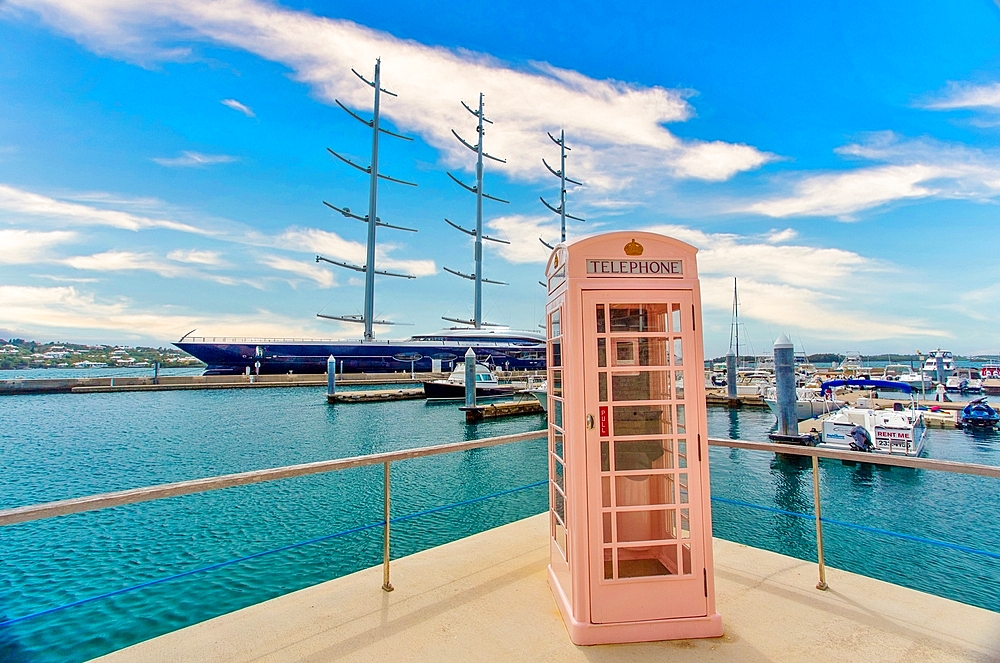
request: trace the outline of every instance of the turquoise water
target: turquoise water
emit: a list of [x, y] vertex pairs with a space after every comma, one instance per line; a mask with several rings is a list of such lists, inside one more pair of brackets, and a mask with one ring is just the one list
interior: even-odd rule
[[[455, 407], [415, 401], [327, 406], [321, 388], [19, 396], [0, 399], [0, 508], [211, 475], [540, 429], [543, 417], [512, 418], [467, 426]], [[249, 486], [0, 528], [0, 621], [189, 570], [376, 522], [381, 518], [381, 467], [375, 467]], [[374, 528], [111, 597], [0, 628], [0, 661], [79, 661], [291, 591], [381, 562], [381, 532]], [[823, 463], [824, 516], [1000, 552], [1000, 482], [928, 472], [876, 469]], [[825, 530], [829, 564], [1000, 611], [1000, 561], [829, 525]], [[546, 477], [543, 440], [398, 463], [393, 468], [394, 517], [538, 482]], [[812, 512], [810, 468], [759, 453], [714, 448], [711, 452], [713, 495], [797, 511]], [[403, 522], [394, 528], [393, 556], [400, 556], [543, 511], [547, 501], [544, 489], [534, 488]], [[806, 558], [815, 557], [811, 522], [716, 502], [713, 523], [718, 536]], [[1000, 465], [1000, 437], [932, 429], [926, 444], [929, 456]], [[775, 421], [769, 412], [711, 409], [710, 434], [762, 440]]]

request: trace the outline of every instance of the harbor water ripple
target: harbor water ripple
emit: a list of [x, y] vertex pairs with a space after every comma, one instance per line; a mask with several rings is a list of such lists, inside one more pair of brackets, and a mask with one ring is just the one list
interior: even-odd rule
[[[455, 406], [412, 401], [327, 406], [321, 388], [64, 394], [8, 397], [0, 400], [0, 509], [192, 478], [542, 429], [541, 415], [489, 421], [468, 427]], [[382, 467], [368, 467], [174, 498], [0, 528], [0, 622], [145, 582], [381, 521]], [[0, 662], [82, 661], [182, 627], [381, 562], [381, 529], [373, 528], [118, 595], [0, 627]], [[1000, 483], [984, 478], [823, 462], [823, 510], [826, 517], [1000, 552]], [[827, 564], [1000, 611], [1000, 562], [971, 554], [828, 525], [825, 529]], [[545, 442], [540, 440], [398, 463], [392, 468], [394, 518], [541, 481], [546, 476]], [[747, 450], [711, 449], [713, 495], [807, 514], [813, 509], [810, 466]], [[393, 528], [393, 557], [402, 556], [546, 510], [545, 488], [532, 488], [401, 522]], [[717, 501], [712, 518], [717, 536], [807, 559], [816, 559], [812, 522]], [[934, 429], [928, 432], [927, 454], [932, 457], [1000, 465], [1000, 436]], [[773, 427], [774, 417], [767, 411], [709, 409], [709, 429], [712, 436], [762, 440]]]

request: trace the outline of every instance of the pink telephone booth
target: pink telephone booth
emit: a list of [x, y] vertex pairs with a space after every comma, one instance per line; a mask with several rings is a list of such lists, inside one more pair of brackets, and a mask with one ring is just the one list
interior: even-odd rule
[[556, 246], [547, 264], [548, 397], [549, 401], [550, 551], [549, 582], [574, 644], [595, 644], [722, 636], [722, 620], [715, 607], [700, 295], [694, 247], [666, 236], [640, 232], [615, 232]]

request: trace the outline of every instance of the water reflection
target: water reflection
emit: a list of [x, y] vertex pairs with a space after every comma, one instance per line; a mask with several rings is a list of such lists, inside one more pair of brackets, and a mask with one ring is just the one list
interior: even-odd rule
[[[775, 454], [770, 463], [771, 476], [774, 487], [774, 503], [779, 509], [800, 513], [809, 513], [813, 510], [812, 495], [812, 478], [811, 459], [807, 457]], [[776, 518], [775, 523], [776, 532], [781, 539], [799, 549], [813, 540], [813, 525], [805, 519], [784, 516]]]
[[739, 410], [730, 408], [728, 411], [729, 423], [729, 439], [742, 439], [740, 432], [740, 423]]

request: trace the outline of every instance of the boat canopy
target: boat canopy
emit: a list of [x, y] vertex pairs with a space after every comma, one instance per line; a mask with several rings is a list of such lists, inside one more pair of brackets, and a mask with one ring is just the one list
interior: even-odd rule
[[881, 380], [863, 379], [839, 379], [821, 383], [821, 391], [824, 392], [828, 389], [844, 386], [853, 386], [866, 388], [885, 389], [899, 390], [910, 395], [914, 391], [910, 385], [903, 382]]

